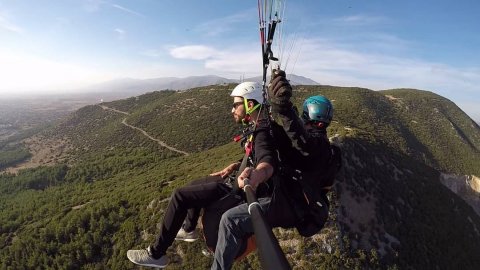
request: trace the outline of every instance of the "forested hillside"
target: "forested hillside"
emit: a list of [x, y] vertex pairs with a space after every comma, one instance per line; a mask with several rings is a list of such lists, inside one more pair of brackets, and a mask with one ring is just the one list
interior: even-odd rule
[[[137, 98], [133, 98], [127, 102], [113, 102], [107, 105], [131, 112], [131, 116], [128, 122], [135, 126], [142, 128], [151, 134], [155, 137], [163, 138], [167, 144], [189, 152], [197, 152], [230, 142], [238, 129], [233, 120], [230, 113], [232, 100], [229, 95], [234, 85], [228, 86], [213, 86], [205, 88], [197, 88], [190, 91], [180, 91], [158, 92]], [[147, 100], [148, 104], [143, 105]], [[156, 96], [162, 96], [156, 99]]]
[[[231, 140], [241, 127], [235, 125], [230, 114], [232, 100], [229, 94], [233, 85], [197, 88], [185, 91], [168, 91], [154, 92], [128, 99], [84, 107], [42, 134], [49, 137], [66, 137], [72, 146], [65, 163], [21, 171], [17, 174], [0, 174], [0, 269], [138, 269], [125, 257], [128, 249], [146, 246], [152, 241], [171, 192], [188, 181], [220, 169], [242, 156], [242, 148]], [[322, 233], [303, 239], [293, 230], [275, 230], [282, 247], [294, 269], [480, 269], [480, 218], [467, 203], [440, 183], [440, 172], [480, 176], [480, 128], [455, 105], [447, 99], [426, 91], [399, 89], [383, 91], [327, 86], [297, 86], [294, 90], [294, 102], [300, 109], [303, 98], [315, 94], [323, 94], [333, 101], [335, 109], [334, 121], [328, 131], [333, 140], [342, 147], [344, 165], [330, 198], [332, 202], [330, 219]], [[212, 260], [198, 251], [204, 246], [201, 240], [192, 244], [176, 242], [168, 252], [172, 262], [168, 269], [208, 269]], [[260, 269], [257, 257], [253, 254], [235, 265], [235, 269]], [[139, 128], [152, 137], [189, 154], [185, 155], [164, 147], [130, 126]]]
[[398, 118], [412, 134], [412, 139], [418, 141], [417, 146], [409, 151], [417, 157], [417, 158], [440, 170], [462, 174], [462, 172], [469, 172], [476, 175], [480, 174], [480, 164], [478, 161], [478, 156], [480, 149], [480, 127], [452, 102], [438, 95], [429, 92], [410, 89], [398, 89], [380, 92], [385, 94], [398, 112]]

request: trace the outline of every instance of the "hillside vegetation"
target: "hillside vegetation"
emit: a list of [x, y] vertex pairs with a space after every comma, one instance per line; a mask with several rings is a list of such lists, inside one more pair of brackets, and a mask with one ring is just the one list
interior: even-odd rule
[[[231, 140], [241, 127], [235, 125], [230, 114], [231, 106], [230, 85], [198, 88], [185, 91], [160, 91], [100, 105], [119, 111], [107, 110], [97, 105], [83, 107], [53, 128], [43, 132], [45, 136], [67, 138], [72, 147], [66, 163], [20, 171], [18, 175], [0, 174], [0, 269], [138, 269], [125, 258], [127, 249], [145, 246], [152, 242], [172, 190], [191, 180], [220, 169], [242, 156], [242, 148]], [[322, 233], [303, 239], [293, 230], [275, 229], [276, 234], [293, 269], [480, 269], [480, 218], [467, 203], [440, 183], [440, 172], [480, 176], [480, 128], [449, 100], [426, 91], [399, 89], [383, 91], [327, 86], [297, 86], [294, 91], [294, 102], [300, 109], [302, 100], [309, 95], [322, 94], [331, 99], [335, 108], [335, 120], [329, 128], [329, 133], [342, 148], [344, 165], [330, 198], [332, 203], [330, 219]], [[193, 244], [175, 243], [168, 253], [172, 262], [168, 269], [208, 269], [212, 259], [201, 255], [202, 240]], [[191, 154], [187, 156], [163, 147], [140, 132], [125, 125], [122, 121], [141, 129], [171, 146]], [[253, 254], [235, 265], [235, 269], [259, 269], [258, 256]]]
[[232, 100], [229, 95], [233, 86], [213, 86], [205, 88], [198, 88], [187, 91], [168, 91], [156, 92], [135, 98], [131, 98], [127, 100], [109, 103], [107, 105], [132, 114], [128, 119], [129, 124], [142, 128], [154, 137], [163, 138], [167, 144], [188, 152], [196, 152], [201, 151], [230, 142], [238, 129], [232, 118], [230, 113]]
[[414, 148], [410, 150], [416, 157], [430, 165], [440, 170], [462, 174], [462, 172], [467, 172], [478, 175], [480, 174], [480, 169], [478, 157], [480, 150], [480, 127], [452, 102], [438, 95], [429, 92], [410, 89], [397, 89], [380, 92], [387, 96], [398, 112], [399, 118], [410, 131], [420, 145], [424, 145], [423, 149]]

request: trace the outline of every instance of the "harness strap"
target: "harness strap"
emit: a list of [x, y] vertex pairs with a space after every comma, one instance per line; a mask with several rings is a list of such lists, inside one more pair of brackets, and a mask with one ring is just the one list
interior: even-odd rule
[[238, 185], [238, 178], [243, 171], [244, 171], [247, 166], [248, 162], [248, 160], [253, 151], [253, 144], [254, 134], [252, 133], [248, 135], [247, 136], [247, 140], [245, 146], [245, 154], [243, 158], [234, 180], [233, 182], [232, 193], [236, 194], [240, 193], [240, 189]]

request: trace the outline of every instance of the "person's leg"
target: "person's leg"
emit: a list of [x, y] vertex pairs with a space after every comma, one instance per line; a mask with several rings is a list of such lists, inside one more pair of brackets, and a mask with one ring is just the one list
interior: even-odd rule
[[218, 235], [218, 230], [220, 221], [223, 214], [230, 209], [234, 207], [244, 203], [243, 197], [239, 195], [236, 195], [230, 192], [230, 193], [220, 199], [221, 200], [216, 201], [204, 208], [202, 219], [203, 234], [205, 239], [205, 243], [210, 250], [214, 251], [217, 243]]
[[[185, 232], [190, 232], [194, 231], [198, 223], [199, 216], [200, 216], [201, 207], [196, 207], [192, 208], [189, 208], [183, 225], [183, 230], [184, 228]], [[224, 179], [219, 176], [206, 176], [208, 177], [198, 179], [190, 182], [188, 186], [211, 183], [223, 183]]]
[[201, 208], [220, 198], [226, 194], [226, 190], [222, 183], [211, 182], [204, 184], [189, 185], [178, 189], [174, 192], [165, 212], [165, 214], [161, 226], [159, 235], [157, 237], [155, 244], [151, 246], [151, 250], [153, 257], [158, 258], [165, 254], [167, 249], [172, 243], [177, 233], [181, 227], [187, 214], [187, 209], [194, 208]]
[[198, 223], [199, 215], [200, 217], [201, 208], [194, 207], [196, 208], [192, 208], [188, 209], [187, 214], [187, 215], [184, 221], [183, 228], [186, 232], [190, 232], [194, 231]]
[[253, 228], [247, 204], [242, 204], [227, 211], [222, 215], [219, 226], [217, 245], [215, 250], [214, 259], [211, 269], [214, 270], [220, 269], [224, 270], [232, 267], [235, 258], [240, 251], [243, 241], [245, 241], [249, 235], [253, 234]]
[[[211, 269], [217, 270], [218, 269], [231, 269], [232, 266], [235, 259], [241, 251], [242, 247], [245, 247], [245, 242], [254, 232], [253, 226], [250, 215], [248, 211], [248, 204], [245, 203], [226, 211], [222, 216], [219, 226], [218, 237], [213, 263]], [[270, 198], [260, 198], [258, 201], [264, 212], [269, 208], [270, 202]]]

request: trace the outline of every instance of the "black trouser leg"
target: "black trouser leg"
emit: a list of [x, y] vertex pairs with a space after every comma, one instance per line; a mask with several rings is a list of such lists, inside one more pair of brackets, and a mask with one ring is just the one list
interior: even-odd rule
[[165, 213], [161, 226], [159, 235], [158, 235], [155, 243], [151, 248], [154, 257], [159, 257], [166, 253], [167, 248], [172, 244], [178, 231], [181, 227], [187, 214], [187, 209], [194, 208], [200, 209], [219, 199], [228, 193], [226, 185], [218, 181], [213, 180], [222, 177], [207, 177], [204, 184], [201, 183], [193, 185], [189, 185], [176, 189], [172, 196]]
[[200, 217], [201, 208], [191, 208], [187, 210], [187, 215], [184, 221], [183, 228], [186, 232], [190, 232], [194, 231], [198, 223], [199, 215]]
[[[191, 231], [195, 230], [196, 226], [197, 226], [201, 210], [201, 207], [196, 207], [188, 209], [186, 217], [183, 225], [183, 229], [187, 232], [191, 232]], [[222, 183], [225, 181], [223, 178], [216, 176], [209, 176], [207, 177], [191, 181], [188, 185], [189, 186], [201, 184], [214, 183], [212, 182]]]

